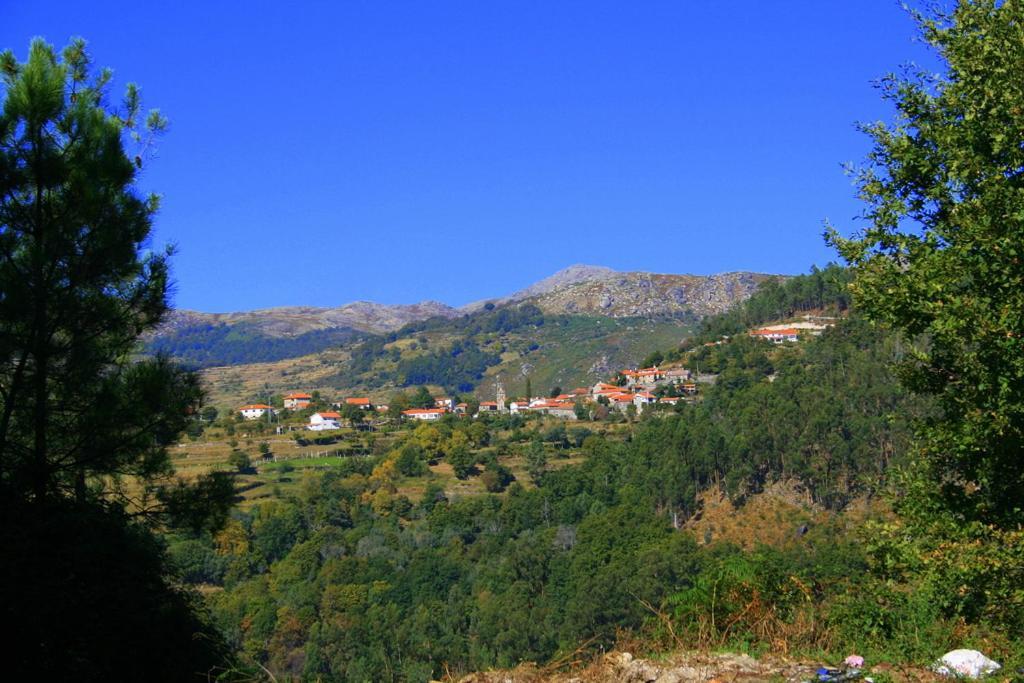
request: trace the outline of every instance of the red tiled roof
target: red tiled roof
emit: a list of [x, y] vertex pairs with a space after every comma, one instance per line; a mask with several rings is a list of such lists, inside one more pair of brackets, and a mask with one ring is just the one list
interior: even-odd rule
[[367, 405], [371, 404], [370, 398], [346, 398], [345, 403], [349, 405]]
[[321, 418], [330, 419], [340, 419], [341, 415], [336, 412], [321, 412], [316, 414], [321, 415]]
[[751, 335], [768, 336], [781, 335], [783, 336], [798, 335], [800, 330], [794, 328], [774, 329], [769, 329], [765, 328], [763, 329], [756, 330], [750, 333]]
[[431, 414], [435, 413], [442, 414], [448, 411], [443, 408], [435, 408], [423, 409], [416, 408], [412, 409], [408, 409], [401, 412], [406, 415], [427, 414]]
[[243, 406], [238, 409], [239, 411], [248, 410], [261, 409], [265, 410], [272, 409], [272, 406], [267, 405], [263, 404], [252, 404]]
[[308, 399], [306, 400], [312, 399], [311, 394], [303, 393], [291, 393], [283, 397], [286, 399]]

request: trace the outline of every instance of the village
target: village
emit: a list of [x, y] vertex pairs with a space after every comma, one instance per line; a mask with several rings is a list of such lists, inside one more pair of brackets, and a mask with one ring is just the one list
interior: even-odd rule
[[[474, 419], [488, 414], [543, 415], [570, 420], [589, 419], [600, 406], [626, 414], [640, 414], [654, 406], [674, 406], [681, 402], [697, 400], [700, 383], [713, 383], [715, 376], [696, 374], [681, 365], [662, 367], [655, 366], [621, 370], [607, 382], [599, 382], [590, 387], [578, 387], [566, 393], [559, 391], [548, 397], [507, 398], [500, 376], [495, 382], [495, 400], [470, 403], [445, 396], [432, 397], [433, 406], [408, 408], [392, 416], [388, 405], [374, 402], [368, 397], [350, 397], [331, 403], [332, 410], [320, 410], [309, 415], [308, 423], [290, 427], [316, 432], [341, 429], [344, 420], [362, 422], [363, 414], [372, 414], [378, 419], [392, 420], [437, 421], [448, 415]], [[774, 344], [797, 343], [801, 334], [817, 335], [831, 323], [796, 322], [765, 327], [748, 331], [750, 337]], [[279, 409], [264, 403], [241, 406], [236, 412], [245, 420], [271, 420], [278, 415]], [[299, 391], [283, 396], [283, 410], [294, 412], [309, 409], [317, 399], [314, 394]], [[724, 338], [711, 344], [725, 343], [729, 338]]]

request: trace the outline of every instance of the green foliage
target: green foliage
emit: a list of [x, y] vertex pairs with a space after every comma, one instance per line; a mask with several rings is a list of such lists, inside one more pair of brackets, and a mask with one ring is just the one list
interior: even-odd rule
[[853, 289], [858, 306], [868, 317], [905, 333], [909, 343], [900, 371], [908, 387], [937, 397], [944, 413], [922, 432], [922, 449], [938, 497], [961, 516], [1012, 528], [1024, 522], [1020, 501], [1024, 495], [1024, 472], [1020, 456], [1024, 430], [1024, 295], [1020, 286], [1020, 263], [1024, 231], [1024, 198], [1019, 187], [1024, 158], [1024, 97], [1015, 74], [1024, 66], [1024, 45], [1020, 39], [1021, 7], [1017, 4], [988, 1], [959, 3], [950, 14], [920, 15], [923, 37], [947, 63], [947, 73], [939, 78], [918, 72], [884, 80], [882, 93], [898, 110], [895, 123], [865, 126], [875, 145], [866, 165], [857, 176], [871, 226], [858, 238], [846, 240], [833, 233], [831, 238], [856, 271]]
[[454, 343], [449, 347], [428, 354], [400, 360], [395, 371], [398, 382], [403, 386], [410, 386], [418, 384], [435, 384], [457, 391], [470, 391], [483, 376], [484, 370], [500, 361], [499, 355], [482, 351], [475, 343], [468, 340]]
[[862, 126], [874, 143], [865, 165], [855, 173], [869, 226], [850, 240], [831, 230], [829, 238], [852, 267], [854, 302], [867, 318], [900, 333], [905, 350], [897, 369], [905, 387], [935, 399], [939, 411], [917, 425], [914, 465], [903, 479], [897, 506], [900, 518], [893, 528], [883, 529], [877, 551], [878, 569], [908, 593], [927, 595], [944, 616], [1016, 630], [1024, 620], [1024, 599], [1011, 578], [1024, 571], [1019, 531], [1024, 521], [1024, 469], [1021, 458], [1024, 429], [1024, 291], [1021, 287], [1021, 254], [1024, 243], [1024, 193], [1020, 190], [1024, 160], [1024, 92], [1017, 74], [1024, 70], [1023, 12], [1019, 2], [959, 1], [952, 9], [916, 13], [924, 39], [946, 64], [940, 76], [912, 70], [882, 80], [881, 93], [896, 109], [895, 121]]
[[535, 484], [540, 485], [547, 467], [547, 458], [546, 451], [542, 442], [535, 439], [528, 446], [525, 453], [528, 473]]
[[230, 660], [215, 633], [191, 610], [192, 600], [169, 581], [161, 547], [139, 519], [156, 526], [177, 526], [192, 534], [213, 530], [223, 522], [234, 495], [231, 482], [221, 473], [200, 477], [194, 485], [173, 479], [167, 450], [195, 420], [202, 396], [198, 378], [160, 356], [131, 363], [141, 335], [157, 327], [167, 312], [169, 250], [149, 251], [157, 198], [140, 196], [136, 177], [166, 122], [158, 112], [141, 113], [138, 88], [131, 84], [118, 111], [108, 109], [110, 71], [94, 72], [82, 39], [74, 39], [60, 55], [40, 38], [32, 42], [27, 62], [19, 63], [10, 51], [0, 54], [3, 100], [0, 118], [0, 414], [0, 539], [5, 551], [0, 602], [18, 633], [6, 643], [19, 654], [8, 661], [4, 675], [16, 679], [77, 680], [181, 680], [198, 678]]
[[458, 479], [466, 479], [477, 472], [476, 467], [477, 462], [476, 457], [463, 443], [449, 449], [446, 455], [446, 459], [451, 466], [455, 474]]
[[316, 353], [332, 347], [355, 342], [364, 335], [358, 331], [346, 328], [335, 328], [324, 330], [315, 330], [288, 337], [271, 336], [244, 324], [230, 325], [225, 324], [196, 323], [177, 327], [171, 331], [152, 337], [145, 345], [145, 352], [156, 355], [161, 354], [171, 356], [189, 366], [197, 369], [218, 366], [269, 362]]
[[427, 468], [426, 463], [427, 455], [423, 448], [414, 443], [406, 443], [400, 450], [396, 462], [396, 467], [400, 474], [409, 477], [421, 476], [427, 472]]
[[237, 449], [234, 449], [229, 455], [228, 464], [232, 467], [239, 473], [245, 473], [251, 470], [252, 466], [251, 460], [245, 452]]

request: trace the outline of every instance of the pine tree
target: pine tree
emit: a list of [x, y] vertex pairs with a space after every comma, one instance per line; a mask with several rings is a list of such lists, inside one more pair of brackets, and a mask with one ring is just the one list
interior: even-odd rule
[[[1, 600], [20, 632], [16, 649], [31, 678], [106, 678], [178, 678], [210, 664], [216, 638], [193, 642], [192, 633], [203, 629], [188, 610], [188, 600], [163, 580], [161, 551], [147, 530], [133, 521], [180, 522], [198, 531], [224, 520], [233, 492], [226, 476], [210, 476], [194, 486], [174, 481], [167, 450], [200, 408], [201, 392], [197, 377], [162, 358], [133, 361], [140, 335], [158, 324], [167, 310], [168, 254], [144, 252], [158, 200], [138, 194], [134, 183], [154, 141], [167, 124], [158, 111], [142, 115], [138, 88], [129, 86], [121, 109], [106, 104], [110, 71], [93, 72], [83, 41], [77, 38], [59, 56], [43, 40], [33, 41], [27, 62], [20, 64], [9, 50], [0, 55], [4, 106], [0, 116], [0, 529], [6, 556]], [[174, 665], [166, 648], [181, 647]], [[121, 601], [118, 590], [137, 603]]]

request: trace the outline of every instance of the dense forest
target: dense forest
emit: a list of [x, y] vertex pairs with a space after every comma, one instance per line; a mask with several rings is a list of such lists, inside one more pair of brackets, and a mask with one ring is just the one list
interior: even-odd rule
[[184, 326], [171, 332], [153, 336], [143, 347], [148, 354], [163, 354], [173, 357], [186, 366], [197, 369], [209, 367], [274, 361], [318, 352], [328, 348], [351, 342], [364, 335], [356, 330], [341, 328], [311, 331], [290, 337], [278, 337], [269, 335], [242, 325], [234, 325], [201, 323]]

